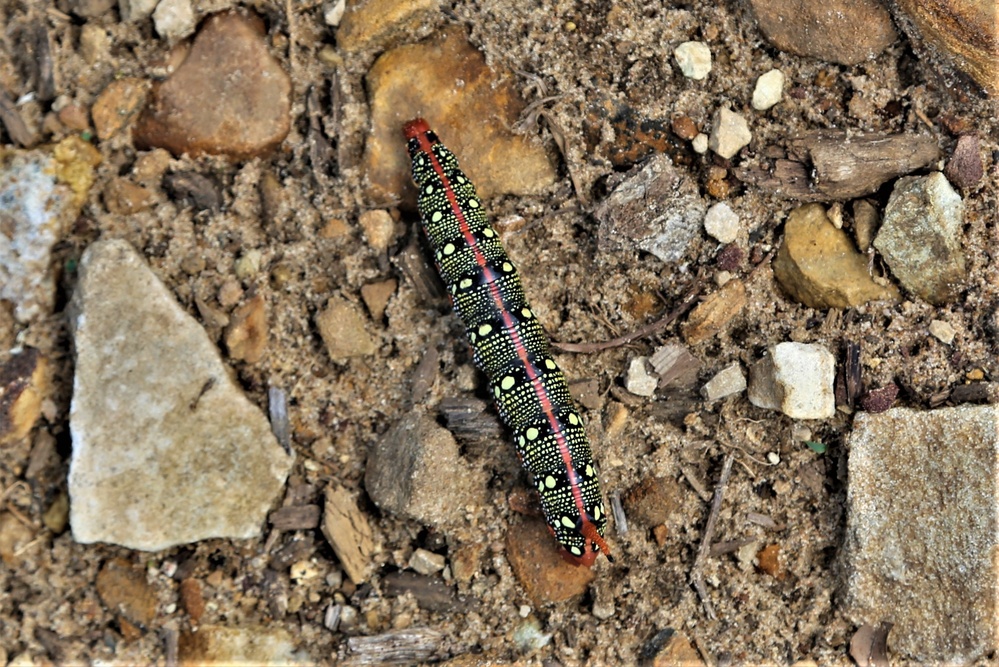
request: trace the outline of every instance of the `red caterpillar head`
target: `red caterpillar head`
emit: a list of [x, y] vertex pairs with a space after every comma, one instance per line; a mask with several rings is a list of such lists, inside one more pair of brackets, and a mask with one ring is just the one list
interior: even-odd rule
[[407, 140], [416, 138], [420, 135], [430, 131], [430, 127], [426, 120], [420, 117], [417, 117], [404, 124], [403, 129], [403, 135]]
[[[566, 540], [563, 530], [556, 531], [549, 524], [549, 531], [558, 539], [561, 532], [563, 539], [559, 540], [559, 553], [563, 560], [576, 566], [592, 567], [600, 553], [603, 553], [610, 563], [614, 561], [608, 546], [600, 534], [600, 530], [597, 525], [587, 518], [583, 518], [580, 527], [573, 532], [572, 539]], [[581, 541], [582, 547], [578, 546]]]

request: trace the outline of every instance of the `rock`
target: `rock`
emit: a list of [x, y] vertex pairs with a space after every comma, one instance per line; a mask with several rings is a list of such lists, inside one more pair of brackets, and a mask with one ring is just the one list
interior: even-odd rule
[[744, 147], [748, 145], [752, 139], [752, 135], [745, 117], [727, 108], [722, 108], [715, 114], [708, 145], [710, 149], [724, 159], [731, 159]]
[[213, 179], [193, 171], [185, 171], [167, 173], [163, 178], [162, 184], [164, 188], [179, 205], [192, 207], [196, 211], [208, 211], [212, 213], [218, 213], [222, 210], [223, 200], [221, 188]]
[[863, 253], [867, 253], [873, 245], [874, 238], [880, 225], [880, 215], [877, 208], [869, 201], [865, 199], [861, 199], [853, 201], [854, 233], [857, 248]]
[[697, 154], [705, 154], [709, 147], [709, 136], [703, 133], [698, 133], [691, 142], [691, 147]]
[[706, 233], [722, 243], [728, 244], [733, 242], [737, 239], [741, 229], [738, 215], [725, 202], [719, 202], [712, 205], [708, 210], [704, 219], [704, 228]]
[[835, 413], [834, 383], [835, 375], [835, 358], [823, 345], [792, 342], [783, 342], [769, 347], [767, 356], [759, 360], [751, 367], [748, 394], [750, 402], [757, 407], [779, 410], [793, 419], [823, 419], [832, 417]]
[[999, 564], [993, 556], [999, 548], [996, 526], [999, 437], [999, 407], [991, 406], [963, 406], [926, 411], [898, 408], [877, 415], [857, 414], [849, 442], [845, 555], [846, 613], [857, 624], [893, 621], [892, 644], [898, 658], [924, 664], [970, 664], [995, 651], [999, 611], [993, 602]]
[[12, 514], [4, 511], [0, 516], [0, 560], [10, 568], [15, 569], [20, 565], [27, 546], [34, 538], [34, 531], [19, 520]]
[[709, 402], [742, 392], [747, 388], [746, 379], [739, 362], [734, 362], [713, 376], [701, 389], [702, 396]]
[[333, 548], [347, 575], [353, 583], [359, 584], [367, 580], [375, 564], [373, 558], [380, 550], [380, 545], [376, 538], [366, 515], [358, 508], [356, 500], [350, 492], [338, 486], [330, 485], [325, 492], [325, 504], [322, 528], [323, 534]]
[[103, 198], [105, 205], [109, 212], [121, 215], [132, 215], [149, 208], [155, 203], [155, 195], [152, 190], [132, 183], [124, 178], [119, 177], [109, 181], [103, 192]]
[[195, 14], [190, 0], [160, 0], [153, 14], [154, 23], [157, 34], [165, 38], [171, 43], [178, 41], [194, 33], [196, 26]]
[[694, 308], [680, 329], [688, 345], [696, 345], [714, 336], [723, 330], [741, 311], [747, 303], [747, 297], [745, 285], [739, 280], [731, 280], [715, 292], [704, 299], [698, 306]]
[[899, 387], [892, 382], [887, 385], [870, 391], [863, 397], [861, 404], [864, 411], [871, 413], [881, 413], [886, 411], [893, 406], [899, 392]]
[[674, 167], [672, 162], [665, 154], [656, 154], [646, 163], [628, 172], [623, 181], [593, 212], [600, 224], [598, 235], [599, 252], [645, 250], [665, 262], [672, 263], [682, 258], [704, 219], [705, 205], [699, 194], [696, 182]]
[[213, 537], [248, 538], [258, 536], [268, 509], [280, 492], [293, 461], [277, 443], [264, 414], [237, 387], [204, 330], [178, 304], [137, 253], [125, 241], [112, 240], [93, 243], [80, 260], [78, 285], [73, 297], [70, 320], [76, 357], [73, 399], [69, 418], [73, 447], [69, 476], [72, 533], [83, 544], [100, 541], [151, 551]]
[[434, 574], [443, 570], [446, 565], [446, 561], [445, 557], [439, 554], [421, 548], [415, 550], [408, 562], [408, 566], [418, 573], [427, 576]]
[[52, 248], [79, 214], [94, 178], [94, 167], [100, 163], [100, 154], [90, 145], [72, 136], [53, 146], [25, 151], [8, 151], [0, 154], [0, 230], [0, 299], [14, 303], [14, 316], [20, 323], [27, 323], [52, 311], [55, 297], [55, 275], [50, 265]]
[[658, 384], [660, 388], [677, 387], [681, 388], [692, 387], [696, 382], [700, 366], [700, 362], [689, 350], [686, 346], [676, 343], [668, 343], [655, 350], [649, 361], [655, 374], [658, 378]]
[[686, 637], [670, 628], [658, 632], [643, 648], [642, 655], [650, 659], [649, 663], [650, 667], [705, 667], [705, 663]]
[[895, 185], [886, 208], [883, 224], [873, 244], [883, 256], [893, 274], [906, 289], [934, 305], [941, 305], [954, 297], [966, 278], [965, 259], [962, 247], [964, 203], [939, 171], [926, 176], [901, 178]]
[[450, 27], [428, 41], [396, 48], [382, 55], [367, 74], [372, 132], [365, 142], [363, 163], [368, 182], [366, 197], [371, 201], [401, 200], [399, 205], [415, 210], [416, 194], [410, 174], [410, 163], [401, 134], [401, 124], [420, 114], [440, 133], [442, 140], [458, 158], [463, 169], [475, 185], [481, 200], [500, 194], [534, 195], [542, 192], [556, 180], [556, 173], [542, 145], [526, 135], [514, 134], [510, 128], [517, 122], [525, 107], [513, 77], [503, 70], [488, 67], [482, 54], [470, 46], [462, 29]]
[[681, 44], [674, 49], [674, 55], [683, 75], [687, 78], [695, 80], [704, 80], [711, 71], [712, 63], [711, 51], [708, 46], [701, 42], [689, 41]]
[[367, 284], [361, 287], [361, 296], [371, 316], [372, 320], [379, 322], [383, 319], [389, 300], [395, 293], [398, 287], [398, 282], [394, 277], [389, 279]]
[[757, 567], [763, 572], [777, 579], [784, 579], [784, 563], [782, 562], [780, 545], [776, 544], [770, 544], [761, 549], [756, 556]]
[[631, 360], [629, 365], [625, 380], [625, 388], [634, 395], [649, 397], [653, 396], [658, 385], [658, 378], [650, 374], [649, 369], [648, 358], [644, 357], [638, 357]]
[[156, 616], [157, 598], [155, 589], [148, 583], [145, 568], [140, 565], [134, 565], [124, 558], [116, 558], [105, 563], [96, 577], [96, 590], [105, 606], [115, 614], [144, 629], [149, 628]]
[[158, 0], [119, 0], [119, 9], [123, 20], [127, 22], [135, 22], [143, 20], [151, 16], [157, 5]]
[[359, 2], [351, 2], [338, 21], [337, 40], [338, 47], [348, 54], [367, 49], [378, 49], [383, 50], [388, 46], [397, 44], [402, 41], [412, 41], [413, 35], [428, 25], [433, 25], [440, 12], [440, 0], [367, 0]]
[[[369, 665], [409, 665], [438, 663], [443, 656], [448, 654], [451, 644], [447, 635], [435, 629], [417, 627], [398, 630], [392, 630], [378, 635], [350, 637], [347, 641], [347, 659], [343, 664], [356, 666]], [[344, 625], [344, 618], [341, 617], [341, 629]]]
[[758, 24], [765, 37], [777, 48], [794, 54], [812, 57], [844, 65], [854, 65], [874, 58], [895, 41], [896, 36], [891, 17], [882, 4], [876, 0], [751, 0], [751, 5]]
[[798, 302], [813, 308], [849, 308], [874, 300], [898, 300], [899, 294], [895, 287], [876, 284], [869, 273], [867, 256], [856, 251], [844, 231], [835, 227], [828, 218], [824, 207], [819, 204], [807, 204], [792, 211], [785, 224], [784, 239], [773, 263], [774, 276], [786, 293]]
[[141, 150], [162, 146], [178, 156], [185, 153], [192, 155], [217, 154], [239, 159], [247, 159], [268, 154], [282, 142], [290, 130], [290, 79], [269, 51], [262, 20], [245, 11], [228, 11], [213, 15], [204, 22], [184, 60], [167, 80], [154, 86], [151, 101], [138, 120], [134, 133], [135, 145]]
[[181, 605], [193, 622], [198, 623], [205, 610], [205, 602], [203, 592], [203, 587], [200, 581], [195, 578], [185, 578], [180, 582], [179, 589], [179, 596]]
[[345, 0], [326, 0], [323, 5], [323, 15], [324, 21], [328, 26], [335, 27], [339, 26], [346, 9], [346, 4]]
[[145, 80], [137, 78], [123, 78], [111, 82], [98, 96], [90, 110], [98, 140], [105, 141], [119, 133], [122, 129], [130, 124], [142, 109], [148, 93], [149, 85]]
[[366, 211], [360, 215], [358, 221], [368, 243], [375, 251], [385, 251], [395, 238], [395, 222], [388, 211], [380, 209]]
[[0, 447], [18, 442], [28, 435], [41, 415], [43, 399], [47, 397], [50, 391], [49, 364], [47, 358], [35, 348], [25, 348], [11, 354], [0, 366]]
[[777, 69], [772, 69], [767, 72], [758, 78], [753, 92], [751, 106], [758, 111], [764, 111], [770, 109], [781, 101], [784, 82], [785, 77], [781, 71]]
[[365, 487], [373, 502], [381, 509], [415, 519], [425, 524], [444, 528], [463, 523], [467, 514], [475, 514], [475, 508], [483, 504], [487, 481], [485, 474], [460, 455], [458, 446], [450, 432], [438, 425], [432, 417], [413, 411], [378, 440], [369, 454], [365, 475]]
[[316, 316], [316, 323], [331, 359], [337, 362], [345, 362], [351, 358], [373, 355], [379, 349], [376, 339], [368, 332], [364, 316], [355, 305], [341, 297], [331, 297], [323, 311]]
[[950, 345], [953, 341], [955, 336], [955, 332], [953, 328], [948, 322], [934, 319], [936, 320], [932, 320], [928, 328], [931, 335], [932, 335], [945, 344]]
[[671, 478], [650, 476], [644, 479], [629, 490], [623, 499], [629, 522], [634, 521], [643, 526], [651, 527], [667, 523], [673, 514], [679, 511], [683, 494], [675, 479]]
[[560, 556], [557, 545], [541, 518], [521, 521], [517, 526], [510, 526], [506, 533], [506, 556], [513, 572], [528, 598], [537, 606], [567, 600], [583, 594], [596, 575], [592, 568], [580, 567], [567, 562]]
[[291, 636], [285, 629], [270, 626], [227, 627], [212, 625], [203, 625], [196, 630], [181, 633], [178, 644], [178, 657], [181, 665], [219, 665], [230, 664], [284, 665], [309, 664], [308, 656], [295, 652], [295, 645]]
[[953, 153], [947, 163], [944, 172], [949, 182], [962, 189], [972, 188], [980, 182], [985, 174], [980, 149], [980, 141], [977, 135], [964, 135], [959, 138]]
[[266, 304], [262, 294], [258, 294], [233, 311], [231, 319], [224, 335], [225, 342], [230, 358], [252, 364], [258, 363], [261, 359], [267, 346], [269, 330], [268, 328]]

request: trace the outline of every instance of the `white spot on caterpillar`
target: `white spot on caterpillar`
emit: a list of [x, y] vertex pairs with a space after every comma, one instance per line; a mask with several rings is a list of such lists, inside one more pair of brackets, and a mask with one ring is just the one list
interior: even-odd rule
[[599, 520], [601, 516], [602, 512], [602, 509], [600, 505], [596, 505], [594, 508], [593, 513], [594, 520]]
[[440, 222], [443, 217], [443, 214], [439, 211], [434, 211], [431, 216], [431, 222], [435, 223]]
[[487, 336], [492, 330], [492, 326], [487, 323], [480, 325], [478, 330], [479, 336]]
[[574, 426], [579, 424], [579, 420], [577, 416], [573, 413], [570, 413], [568, 417], [568, 422], [569, 420], [570, 424]]
[[434, 188], [432, 184], [428, 184], [425, 189], [425, 193], [427, 194], [431, 194], [434, 192]]
[[529, 441], [532, 441], [538, 438], [539, 432], [537, 428], [531, 427], [525, 431], [526, 436]]
[[493, 230], [491, 228], [487, 227], [483, 230], [483, 235], [488, 238], [492, 238], [495, 234]]
[[[520, 447], [524, 447], [525, 445], [525, 440], [523, 436], [518, 436], [518, 443]], [[498, 391], [497, 394], [498, 396]]]
[[526, 308], [522, 309], [521, 313], [524, 318], [529, 319], [533, 316], [533, 314], [530, 309], [525, 307]]
[[507, 273], [514, 271], [514, 269], [513, 265], [509, 262], [503, 262], [502, 267], [503, 271]]
[[498, 387], [494, 387], [494, 397], [499, 398], [501, 394], [501, 391], [499, 387], [497, 386]]
[[443, 249], [443, 255], [448, 256], [454, 253], [456, 249], [452, 243], [447, 243]]
[[503, 378], [500, 384], [501, 390], [507, 391], [511, 389], [515, 384], [515, 378], [512, 376], [507, 376]]
[[549, 475], [545, 478], [544, 483], [545, 486], [550, 489], [554, 488], [556, 485], [556, 481], [554, 477]]
[[587, 477], [593, 477], [594, 475], [594, 470], [592, 466], [593, 465], [588, 464], [585, 469], [585, 473]]
[[562, 516], [561, 519], [561, 523], [564, 527], [569, 528], [575, 528], [575, 524], [568, 516]]
[[570, 551], [573, 555], [580, 556], [581, 552], [579, 548], [575, 546], [571, 546], [573, 547], [570, 547]]
[[458, 285], [460, 289], [467, 289], [472, 286], [473, 282], [470, 278], [465, 278], [460, 281]]
[[462, 184], [466, 183], [466, 179], [461, 175], [460, 174], [456, 176], [455, 180], [458, 184]]

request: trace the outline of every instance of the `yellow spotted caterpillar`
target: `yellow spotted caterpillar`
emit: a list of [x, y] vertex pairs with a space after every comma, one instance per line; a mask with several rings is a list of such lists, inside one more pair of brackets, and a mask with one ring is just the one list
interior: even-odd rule
[[424, 119], [416, 118], [403, 126], [423, 225], [433, 251], [437, 268], [448, 290], [454, 308], [465, 325], [476, 365], [486, 374], [502, 420], [513, 430], [516, 448], [541, 497], [542, 510], [564, 558], [577, 565], [591, 566], [600, 552], [611, 558], [603, 537], [607, 521], [598, 476], [582, 421], [571, 397], [564, 377], [552, 357], [548, 338], [525, 299], [519, 275], [486, 218], [473, 185], [461, 171], [454, 155], [442, 144]]

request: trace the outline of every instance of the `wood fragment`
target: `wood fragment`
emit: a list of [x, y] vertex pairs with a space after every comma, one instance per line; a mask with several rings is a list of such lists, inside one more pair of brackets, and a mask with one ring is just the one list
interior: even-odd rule
[[710, 502], [712, 498], [712, 493], [705, 485], [698, 475], [688, 465], [680, 464], [679, 468], [684, 477], [702, 500], [706, 502]]
[[449, 611], [465, 612], [469, 606], [466, 598], [458, 596], [454, 586], [447, 585], [440, 576], [426, 576], [411, 572], [404, 571], [387, 574], [382, 580], [383, 594], [387, 596], [402, 596], [406, 594], [411, 594], [421, 608], [427, 611], [443, 613]]
[[319, 505], [309, 504], [283, 507], [270, 513], [269, 520], [275, 529], [283, 531], [310, 530], [318, 527], [321, 513]]
[[0, 122], [2, 122], [11, 140], [22, 147], [29, 147], [33, 145], [36, 140], [35, 136], [27, 126], [17, 110], [14, 100], [8, 95], [4, 89], [0, 88]]
[[625, 535], [629, 530], [627, 518], [621, 500], [621, 493], [618, 489], [610, 494], [611, 507], [615, 525], [618, 535]]
[[268, 564], [273, 570], [281, 572], [286, 571], [292, 564], [310, 557], [315, 550], [314, 540], [311, 534], [307, 534], [300, 538], [293, 539], [284, 545], [273, 554], [271, 556]]
[[445, 302], [446, 293], [442, 283], [436, 271], [427, 261], [427, 254], [420, 246], [415, 240], [393, 257], [393, 262], [408, 279], [414, 287], [420, 300], [426, 304], [441, 304]]
[[710, 556], [714, 558], [737, 551], [747, 545], [759, 541], [755, 538], [741, 538], [739, 539], [717, 542], [710, 547]]
[[322, 528], [322, 532], [333, 548], [345, 572], [354, 584], [360, 584], [366, 580], [373, 565], [373, 557], [380, 548], [366, 516], [358, 507], [353, 495], [344, 488], [330, 484], [325, 491], [325, 504]]
[[33, 65], [35, 69], [35, 95], [39, 101], [48, 102], [55, 98], [57, 93], [56, 89], [54, 63], [51, 48], [48, 30], [43, 20], [35, 20], [33, 27], [33, 40], [34, 54]]
[[439, 347], [443, 339], [439, 334], [435, 334], [428, 344], [412, 376], [410, 399], [410, 406], [424, 404], [431, 391], [439, 373], [440, 354]]
[[485, 401], [473, 397], [463, 396], [445, 397], [441, 402], [439, 408], [441, 414], [449, 431], [458, 439], [466, 443], [479, 444], [484, 442], [491, 443], [503, 436], [503, 428], [496, 413], [490, 409], [490, 404]]
[[747, 521], [771, 529], [778, 529], [778, 524], [772, 518], [766, 515], [754, 512], [747, 512], [746, 517]]
[[347, 642], [347, 659], [344, 664], [351, 666], [376, 665], [396, 665], [422, 663], [444, 656], [445, 637], [441, 632], [428, 628], [409, 628], [366, 637], [350, 637]]
[[326, 192], [331, 185], [335, 170], [330, 166], [334, 164], [334, 153], [331, 145], [324, 133], [322, 127], [323, 110], [318, 98], [318, 93], [314, 85], [309, 87], [306, 97], [306, 111], [309, 123], [308, 127], [307, 138], [309, 149], [309, 159], [313, 176], [321, 191]]
[[846, 346], [844, 362], [844, 371], [846, 386], [846, 392], [847, 404], [852, 410], [855, 406], [857, 401], [864, 392], [861, 374], [860, 353], [860, 345], [853, 341], [847, 341]]
[[703, 566], [710, 552], [711, 541], [714, 536], [717, 521], [724, 495], [724, 492], [730, 477], [735, 456], [732, 452], [726, 455], [719, 481], [715, 489], [710, 512], [694, 564], [691, 570], [690, 580], [698, 594], [709, 620], [717, 620], [716, 615], [704, 582]]
[[161, 635], [164, 647], [164, 657], [166, 667], [177, 667], [178, 663], [178, 655], [179, 635], [178, 630], [174, 627], [166, 626], [161, 629]]

